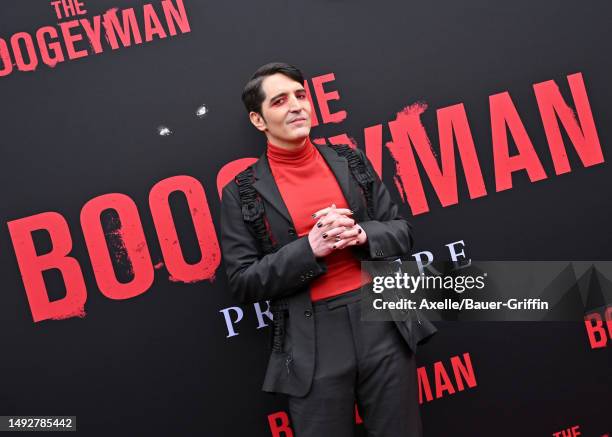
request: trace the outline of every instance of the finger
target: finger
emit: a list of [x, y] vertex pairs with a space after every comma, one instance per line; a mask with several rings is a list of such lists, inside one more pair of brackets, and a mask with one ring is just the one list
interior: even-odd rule
[[333, 212], [328, 213], [330, 214], [323, 215], [320, 219], [316, 224], [317, 227], [325, 229], [328, 229], [330, 224], [337, 218], [341, 217], [337, 215]]
[[338, 214], [343, 215], [347, 215], [349, 216], [354, 214], [354, 213], [351, 209], [345, 208], [336, 208], [335, 210]]
[[335, 208], [335, 204], [333, 204], [326, 208], [324, 208], [312, 214], [312, 217], [315, 218], [319, 217], [322, 215], [328, 214], [329, 212]]
[[356, 241], [356, 239], [354, 238], [352, 239], [342, 239], [338, 242], [335, 243], [333, 248], [334, 250], [338, 250], [343, 248], [350, 244], [351, 244], [352, 241]]
[[320, 210], [312, 214], [312, 218], [315, 219], [326, 215], [333, 211], [340, 214], [345, 215], [352, 215], [353, 211], [347, 208], [333, 208], [329, 207]]
[[333, 241], [338, 242], [345, 239], [349, 239], [357, 238], [358, 234], [357, 230], [350, 230], [345, 227], [338, 227], [324, 233], [325, 237], [323, 238], [333, 239]]
[[347, 228], [351, 228], [355, 225], [355, 221], [351, 218], [349, 218], [345, 216], [340, 216], [331, 224], [336, 227], [343, 226]]
[[327, 207], [319, 210], [312, 214], [312, 218], [315, 219], [322, 216], [327, 214], [331, 209], [331, 207]]
[[337, 227], [326, 230], [323, 231], [322, 235], [321, 235], [323, 239], [327, 239], [330, 241], [334, 241], [339, 234], [343, 232], [348, 228], [342, 226], [338, 227]]
[[339, 232], [341, 233], [333, 234], [336, 236], [342, 239], [348, 239], [353, 238], [358, 236], [359, 232], [360, 231], [356, 228], [348, 228], [342, 227], [346, 230]]
[[345, 216], [337, 214], [335, 211], [331, 211], [331, 212], [323, 216], [319, 221], [317, 225], [324, 228], [329, 228], [335, 221], [347, 216]]
[[355, 220], [346, 216], [333, 213], [329, 215], [324, 217], [320, 220], [321, 225], [319, 227], [326, 229], [330, 229], [334, 227], [342, 226], [349, 227], [353, 227], [355, 224]]

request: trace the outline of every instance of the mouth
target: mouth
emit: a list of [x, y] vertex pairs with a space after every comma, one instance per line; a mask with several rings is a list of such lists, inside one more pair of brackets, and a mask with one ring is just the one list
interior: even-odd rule
[[296, 123], [302, 121], [306, 121], [306, 118], [297, 118], [288, 123], [291, 124]]

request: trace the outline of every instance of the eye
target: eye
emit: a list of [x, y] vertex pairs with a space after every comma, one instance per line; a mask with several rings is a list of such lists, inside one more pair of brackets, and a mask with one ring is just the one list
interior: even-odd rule
[[297, 96], [298, 99], [302, 99], [306, 98], [306, 95], [305, 94], [301, 94]]
[[273, 106], [277, 106], [281, 103], [284, 102], [284, 98], [283, 98], [276, 100], [273, 104]]

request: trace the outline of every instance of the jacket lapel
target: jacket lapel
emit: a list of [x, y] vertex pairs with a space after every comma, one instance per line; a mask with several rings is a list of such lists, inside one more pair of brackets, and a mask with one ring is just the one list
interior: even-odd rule
[[293, 223], [286, 206], [282, 198], [277, 185], [271, 172], [266, 152], [264, 152], [254, 166], [255, 181], [253, 186], [266, 201], [274, 207], [287, 221], [293, 225]]
[[[294, 225], [273, 176], [270, 167], [266, 152], [264, 152], [254, 166], [255, 180], [253, 186], [259, 193], [271, 205], [292, 225]], [[333, 150], [327, 146], [314, 144], [329, 166], [333, 173], [350, 208], [354, 211], [359, 211], [359, 206], [355, 189], [355, 184], [350, 184], [348, 163], [346, 159], [340, 156]]]

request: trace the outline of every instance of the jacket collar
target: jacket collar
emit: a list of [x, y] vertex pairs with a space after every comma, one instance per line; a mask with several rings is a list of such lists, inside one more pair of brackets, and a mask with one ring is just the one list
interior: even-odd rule
[[[265, 151], [254, 165], [254, 172], [255, 180], [253, 186], [259, 193], [264, 198], [290, 223], [293, 225], [290, 215], [281, 195], [277, 185], [272, 174], [266, 152]], [[349, 172], [348, 163], [346, 159], [340, 156], [328, 146], [315, 144], [313, 143], [325, 160], [334, 174], [349, 206], [353, 211], [357, 211], [358, 207], [355, 194], [349, 181]]]

